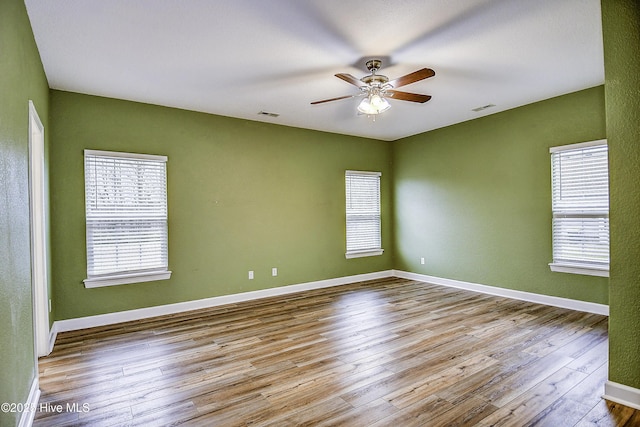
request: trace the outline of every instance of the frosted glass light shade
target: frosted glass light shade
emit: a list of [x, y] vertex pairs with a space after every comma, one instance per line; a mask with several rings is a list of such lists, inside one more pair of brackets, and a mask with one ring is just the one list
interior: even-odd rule
[[364, 114], [371, 115], [376, 115], [381, 113], [389, 109], [390, 105], [387, 100], [383, 98], [376, 94], [367, 97], [362, 100], [358, 107], [358, 111]]

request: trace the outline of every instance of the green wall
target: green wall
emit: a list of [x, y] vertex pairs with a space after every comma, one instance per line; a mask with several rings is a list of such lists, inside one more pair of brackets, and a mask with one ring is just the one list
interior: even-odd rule
[[[389, 143], [209, 115], [162, 107], [58, 91], [51, 91], [53, 149], [51, 155], [53, 274], [56, 315], [58, 320], [230, 294], [395, 268], [445, 278], [606, 304], [608, 300], [607, 278], [551, 272], [547, 264], [551, 261], [550, 167], [548, 147], [605, 137], [604, 89], [597, 87]], [[86, 274], [82, 150], [86, 148], [169, 155], [170, 269], [174, 272], [171, 280], [85, 290], [82, 281]], [[348, 260], [344, 259], [344, 169], [382, 170], [383, 174], [383, 256]], [[279, 277], [270, 277], [271, 267], [279, 267]], [[247, 271], [255, 270], [255, 280], [248, 280]]]
[[612, 381], [640, 389], [640, 87], [640, 0], [602, 0], [604, 42], [607, 133], [609, 144], [610, 182], [611, 269], [609, 295], [610, 305], [609, 334], [610, 339], [609, 378]]
[[[383, 142], [229, 118], [144, 104], [57, 91], [51, 91], [51, 156], [52, 261], [56, 314], [58, 320], [192, 300], [384, 270], [392, 268], [392, 245], [390, 144]], [[174, 272], [170, 280], [88, 289], [81, 282], [86, 276], [85, 244], [83, 154], [84, 148], [168, 155], [169, 267]], [[344, 173], [346, 169], [382, 171], [383, 245], [387, 250], [383, 256], [345, 260]], [[278, 277], [271, 277], [271, 267], [278, 267]], [[248, 270], [255, 271], [255, 280], [248, 280]]]
[[[551, 228], [551, 195], [549, 147], [605, 138], [604, 87], [596, 87], [411, 137], [394, 143], [395, 268], [416, 273], [541, 294], [607, 304], [608, 289], [606, 278], [551, 272], [548, 266], [552, 259]], [[425, 265], [420, 264], [420, 257], [425, 257]]]
[[[30, 386], [37, 372], [34, 357], [34, 347], [30, 252], [29, 189], [28, 100], [32, 99], [47, 132], [48, 122], [48, 87], [23, 1], [17, 0], [1, 0], [0, 5], [0, 261], [0, 364], [0, 402], [24, 403], [28, 396]], [[0, 425], [5, 426], [17, 425], [20, 414], [0, 412]]]

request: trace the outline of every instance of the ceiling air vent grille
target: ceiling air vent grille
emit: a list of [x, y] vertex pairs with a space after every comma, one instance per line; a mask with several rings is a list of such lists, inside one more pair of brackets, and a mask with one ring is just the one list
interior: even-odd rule
[[271, 112], [261, 111], [257, 114], [261, 115], [276, 118], [277, 116], [278, 118], [280, 114]]
[[492, 104], [488, 104], [486, 105], [472, 109], [472, 111], [477, 112], [478, 112], [482, 111], [486, 109], [495, 107], [497, 105]]

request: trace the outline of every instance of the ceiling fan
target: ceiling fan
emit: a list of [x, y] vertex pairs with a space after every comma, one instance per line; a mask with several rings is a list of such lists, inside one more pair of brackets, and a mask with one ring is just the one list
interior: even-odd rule
[[358, 112], [369, 115], [377, 115], [389, 109], [390, 105], [386, 98], [420, 103], [424, 103], [431, 99], [431, 96], [427, 95], [406, 92], [395, 90], [397, 88], [403, 86], [434, 76], [435, 72], [432, 69], [424, 68], [392, 80], [383, 75], [376, 74], [381, 66], [381, 60], [377, 59], [373, 59], [366, 62], [366, 66], [371, 74], [358, 79], [351, 74], [343, 73], [335, 74], [335, 76], [351, 84], [356, 86], [360, 89], [360, 93], [353, 95], [349, 95], [317, 101], [311, 102], [312, 105], [344, 99], [364, 96], [358, 107]]

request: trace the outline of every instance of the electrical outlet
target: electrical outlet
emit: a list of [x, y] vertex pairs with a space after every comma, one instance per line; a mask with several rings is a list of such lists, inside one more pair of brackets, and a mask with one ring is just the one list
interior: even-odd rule
[[274, 267], [273, 269], [272, 267], [272, 276], [277, 276], [278, 274], [278, 269]]
[[254, 278], [254, 271], [249, 271], [248, 274], [248, 278], [249, 280], [253, 280]]
[[425, 263], [425, 258], [423, 257], [420, 258], [420, 262], [423, 266]]

